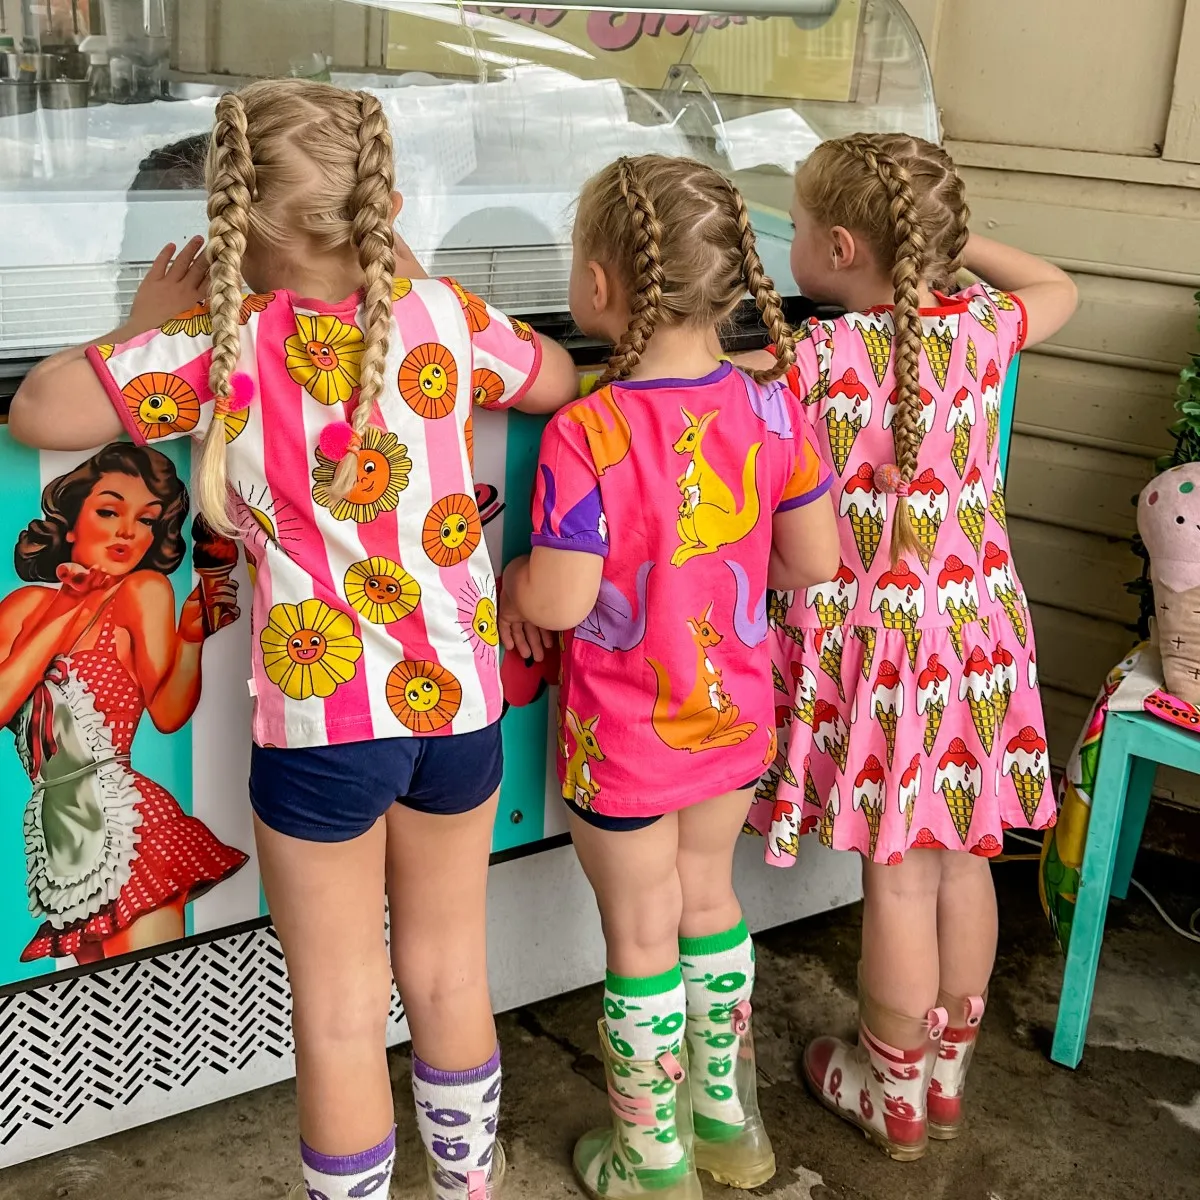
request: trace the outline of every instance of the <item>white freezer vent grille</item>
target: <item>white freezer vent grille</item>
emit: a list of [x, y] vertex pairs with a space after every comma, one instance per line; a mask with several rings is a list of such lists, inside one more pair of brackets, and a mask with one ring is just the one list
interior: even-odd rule
[[[21, 357], [45, 353], [97, 337], [117, 326], [123, 319], [149, 263], [0, 269], [0, 356]], [[504, 312], [517, 316], [566, 311], [570, 260], [567, 248], [556, 245], [446, 249], [422, 256], [432, 274], [454, 277], [464, 288], [477, 293]]]

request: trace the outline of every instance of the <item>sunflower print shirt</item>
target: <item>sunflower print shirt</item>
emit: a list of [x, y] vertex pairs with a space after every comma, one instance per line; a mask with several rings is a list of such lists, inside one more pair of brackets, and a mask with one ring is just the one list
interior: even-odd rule
[[[501, 409], [518, 402], [538, 372], [541, 346], [527, 325], [509, 319], [451, 280], [397, 280], [393, 292], [394, 321], [378, 413], [357, 451], [358, 478], [347, 496], [334, 496], [333, 478], [357, 395], [364, 343], [361, 293], [333, 305], [283, 291], [246, 297], [241, 307], [240, 398], [250, 400], [225, 418], [230, 515], [239, 529], [254, 583], [252, 691], [255, 697], [254, 739], [261, 745], [305, 747], [389, 737], [473, 732], [498, 720], [501, 713], [494, 578], [474, 497], [471, 460], [472, 406]], [[207, 382], [212, 340], [211, 316], [203, 303], [125, 344], [90, 348], [87, 354], [131, 437], [139, 444], [207, 433], [214, 407]]]

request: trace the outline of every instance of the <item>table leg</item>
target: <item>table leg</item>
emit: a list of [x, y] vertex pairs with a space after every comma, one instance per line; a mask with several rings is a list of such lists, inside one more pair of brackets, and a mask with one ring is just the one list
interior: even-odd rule
[[1126, 898], [1149, 807], [1158, 763], [1148, 759], [1133, 758], [1128, 785], [1126, 790], [1124, 808], [1115, 860], [1110, 895], [1119, 899]]

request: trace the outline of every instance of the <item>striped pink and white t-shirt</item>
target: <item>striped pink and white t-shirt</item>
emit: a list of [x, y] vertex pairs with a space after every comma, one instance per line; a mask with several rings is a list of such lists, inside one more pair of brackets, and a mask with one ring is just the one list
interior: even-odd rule
[[[451, 281], [397, 280], [383, 395], [358, 454], [358, 481], [345, 499], [329, 494], [336, 461], [322, 450], [321, 433], [346, 421], [356, 401], [364, 322], [361, 293], [335, 305], [283, 292], [246, 296], [241, 309], [241, 355], [236, 369], [254, 382], [251, 404], [225, 419], [231, 515], [240, 532], [254, 577], [252, 692], [256, 695], [253, 737], [260, 745], [307, 747], [378, 738], [467, 733], [496, 722], [501, 714], [494, 580], [473, 493], [471, 404], [500, 409], [519, 401], [540, 367], [540, 345], [528, 326], [504, 316]], [[213, 405], [207, 382], [211, 353], [211, 316], [204, 304], [123, 345], [92, 347], [87, 353], [131, 437], [140, 444], [207, 432]], [[327, 431], [327, 449], [339, 440]]]

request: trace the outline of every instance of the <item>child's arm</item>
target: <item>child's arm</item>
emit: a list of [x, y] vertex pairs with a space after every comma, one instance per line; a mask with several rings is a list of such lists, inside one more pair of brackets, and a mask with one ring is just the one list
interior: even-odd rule
[[1029, 346], [1045, 341], [1065, 325], [1076, 310], [1078, 299], [1076, 285], [1066, 273], [1044, 260], [1020, 250], [971, 233], [963, 256], [966, 269], [993, 286], [1016, 295], [1024, 306], [1027, 318], [1024, 345]]
[[579, 397], [579, 373], [569, 352], [558, 343], [540, 334], [534, 334], [541, 346], [541, 358], [540, 367], [525, 393], [515, 406], [518, 410], [528, 413], [552, 413]]
[[840, 552], [838, 526], [830, 496], [826, 493], [805, 506], [777, 511], [774, 515], [772, 526], [772, 545], [768, 569], [767, 587], [780, 591], [798, 590], [826, 582], [834, 577], [840, 567]]
[[559, 631], [573, 629], [583, 621], [594, 608], [599, 594], [604, 560], [599, 554], [535, 546], [531, 554], [510, 562], [504, 573], [499, 617], [501, 632], [506, 648], [513, 649], [505, 628], [522, 621], [545, 630]]
[[[39, 363], [23, 381], [11, 403], [8, 426], [11, 437], [25, 444], [51, 450], [83, 450], [118, 438], [124, 429], [104, 386], [86, 357], [87, 345], [65, 350]], [[207, 292], [207, 261], [202, 237], [191, 239], [172, 261], [176, 248], [172, 243], [162, 249], [139, 287], [126, 323], [119, 329], [88, 344], [124, 343], [158, 326], [197, 303]]]

